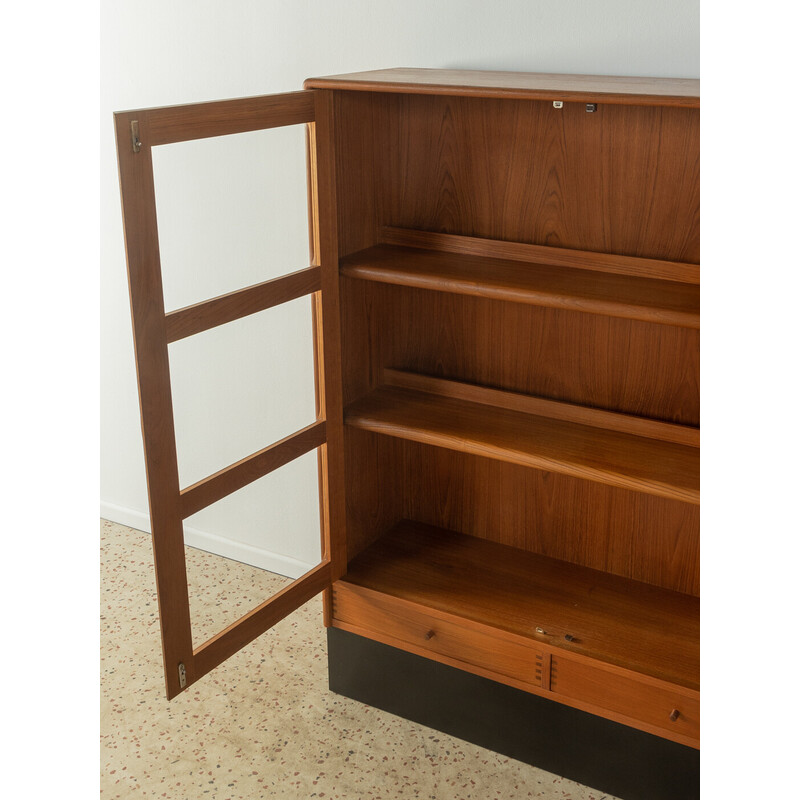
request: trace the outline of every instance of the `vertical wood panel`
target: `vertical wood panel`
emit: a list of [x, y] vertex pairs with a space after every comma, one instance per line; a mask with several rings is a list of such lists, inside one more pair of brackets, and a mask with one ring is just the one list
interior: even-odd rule
[[[358, 92], [335, 92], [334, 109], [337, 122], [335, 145], [337, 193], [338, 243], [340, 257], [376, 244], [378, 235], [378, 222], [384, 191], [381, 173], [385, 159], [374, 148], [375, 120], [384, 104], [382, 96]], [[375, 386], [379, 365], [377, 358], [375, 323], [368, 306], [362, 304], [363, 295], [352, 281], [342, 277], [341, 292], [343, 393], [345, 405]]]
[[405, 517], [449, 529], [688, 594], [699, 595], [699, 508], [693, 505], [474, 456], [411, 442], [404, 442]]
[[317, 91], [316, 95], [315, 122], [311, 130], [311, 170], [316, 188], [315, 202], [313, 207], [314, 263], [321, 267], [321, 292], [317, 294], [315, 316], [318, 386], [322, 387], [320, 405], [327, 421], [327, 443], [321, 450], [320, 459], [322, 474], [324, 556], [330, 559], [332, 582], [342, 576], [347, 568], [343, 415], [341, 375], [339, 288], [335, 159], [335, 123], [333, 99], [331, 91]]
[[[346, 305], [349, 314], [355, 317], [357, 304], [370, 321], [369, 332], [378, 342], [370, 345], [373, 360], [386, 366], [666, 421], [695, 426], [699, 425], [699, 331], [562, 310], [530, 307], [517, 304], [403, 287], [394, 287], [362, 282], [366, 286], [350, 291]], [[363, 337], [367, 323], [361, 321]]]
[[[339, 249], [341, 256], [372, 246], [378, 242], [379, 221], [383, 216], [388, 193], [387, 156], [376, 144], [381, 141], [380, 129], [386, 124], [386, 97], [380, 94], [340, 91], [335, 93], [336, 135], [335, 139]], [[347, 555], [350, 560], [401, 519], [403, 507], [402, 442], [347, 428], [344, 432], [347, 506]], [[373, 301], [363, 282], [342, 277], [340, 283], [342, 334], [342, 374], [344, 403], [348, 404], [378, 385], [382, 371], [381, 330], [386, 323], [384, 303]]]
[[334, 114], [336, 121], [335, 153], [336, 165], [338, 239], [339, 255], [343, 256], [366, 248], [376, 243], [382, 186], [376, 176], [384, 156], [374, 150], [374, 116], [381, 97], [359, 92], [334, 92]]
[[699, 111], [695, 109], [600, 105], [594, 114], [586, 113], [582, 104], [567, 104], [558, 111], [548, 102], [400, 95], [383, 98], [382, 122], [377, 132], [376, 151], [387, 154], [382, 185], [388, 196], [383, 224], [449, 233], [695, 263], [699, 262]]

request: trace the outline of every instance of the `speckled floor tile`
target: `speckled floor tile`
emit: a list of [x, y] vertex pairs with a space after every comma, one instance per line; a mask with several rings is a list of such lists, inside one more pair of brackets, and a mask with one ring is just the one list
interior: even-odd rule
[[[409, 798], [428, 800], [513, 800], [532, 797], [548, 800], [616, 800], [610, 796], [327, 691], [325, 631], [321, 623], [321, 599], [315, 598], [171, 702], [164, 699], [158, 618], [149, 535], [102, 520], [101, 631], [101, 795], [108, 800], [134, 798], [249, 800], [257, 798], [319, 798], [347, 800]], [[284, 578], [187, 547], [195, 641], [202, 641], [287, 582]]]

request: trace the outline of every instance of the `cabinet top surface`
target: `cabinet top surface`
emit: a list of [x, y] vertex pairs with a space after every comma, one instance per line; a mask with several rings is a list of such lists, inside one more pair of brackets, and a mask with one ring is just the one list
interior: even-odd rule
[[632, 77], [441, 69], [394, 68], [306, 79], [305, 88], [319, 88], [401, 93], [551, 100], [566, 100], [580, 102], [602, 102], [619, 104], [699, 107], [700, 81], [695, 79]]

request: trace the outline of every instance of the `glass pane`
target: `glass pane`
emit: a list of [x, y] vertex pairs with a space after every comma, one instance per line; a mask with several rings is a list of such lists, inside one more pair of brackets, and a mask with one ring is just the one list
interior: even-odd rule
[[[321, 558], [317, 460], [316, 451], [312, 451], [187, 519], [184, 523], [193, 643], [198, 646], [319, 563]], [[252, 566], [242, 570], [242, 563]]]
[[[309, 265], [305, 125], [167, 145], [153, 149], [154, 172], [165, 305], [168, 312], [301, 269]], [[180, 485], [184, 488], [301, 429], [315, 421], [312, 299], [306, 296], [170, 344], [169, 353]], [[184, 526], [194, 646], [200, 645], [321, 561], [317, 454], [314, 450], [185, 520]]]
[[315, 404], [311, 298], [306, 296], [176, 342], [169, 346], [171, 376], [180, 482], [184, 488], [314, 422], [316, 417]]
[[304, 268], [309, 265], [305, 131], [303, 124], [287, 127], [160, 146], [152, 149], [165, 304], [169, 311]]

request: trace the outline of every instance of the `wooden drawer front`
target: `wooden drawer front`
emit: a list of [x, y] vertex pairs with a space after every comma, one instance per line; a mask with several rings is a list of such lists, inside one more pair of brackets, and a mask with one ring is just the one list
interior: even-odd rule
[[505, 637], [501, 631], [480, 630], [483, 626], [467, 621], [452, 621], [429, 614], [413, 604], [381, 593], [344, 583], [334, 584], [333, 624], [340, 622], [357, 629], [365, 635], [372, 631], [379, 635], [373, 638], [390, 643], [394, 640], [410, 645], [407, 649], [430, 658], [500, 680], [504, 677], [512, 679], [506, 683], [539, 687], [542, 683], [542, 653], [534, 647], [513, 640], [513, 633]]
[[[606, 712], [604, 716], [666, 737], [687, 744], [697, 744], [699, 740], [699, 695], [687, 689], [685, 694], [662, 683], [630, 675], [619, 674], [602, 667], [594, 666], [553, 655], [551, 667], [550, 688], [555, 695], [562, 695]], [[669, 715], [677, 716], [674, 720]]]

